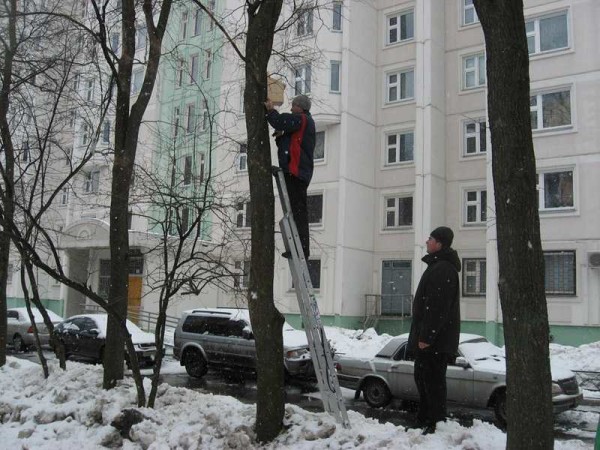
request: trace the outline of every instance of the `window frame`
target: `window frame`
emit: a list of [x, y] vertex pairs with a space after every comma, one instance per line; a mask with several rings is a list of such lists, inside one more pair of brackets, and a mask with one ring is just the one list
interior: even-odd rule
[[195, 54], [190, 55], [190, 68], [188, 84], [191, 85], [196, 84], [198, 80], [199, 60], [199, 54], [197, 53], [193, 53]]
[[[319, 228], [324, 226], [324, 213], [325, 207], [324, 198], [324, 194], [321, 190], [320, 192], [314, 192], [308, 193], [307, 198], [307, 214], [309, 227], [314, 228]], [[318, 221], [311, 221], [311, 204], [309, 200], [310, 198], [314, 198], [319, 196], [321, 199], [321, 207], [320, 211], [314, 211], [319, 217]]]
[[186, 105], [186, 127], [185, 131], [189, 134], [194, 133], [196, 125], [196, 120], [195, 105], [194, 103], [190, 103]]
[[[330, 60], [330, 92], [338, 94], [341, 93], [341, 68], [342, 62], [339, 60]], [[337, 89], [334, 89], [334, 74], [337, 78]], [[334, 67], [337, 66], [337, 69], [334, 73]]]
[[315, 151], [317, 148], [317, 143], [321, 137], [319, 136], [323, 136], [322, 140], [323, 144], [323, 156], [321, 157], [317, 157], [316, 154], [313, 154], [313, 160], [315, 163], [320, 162], [324, 162], [326, 157], [326, 141], [327, 137], [326, 136], [327, 134], [325, 130], [321, 130], [323, 131], [316, 131], [315, 136]]
[[108, 119], [104, 121], [102, 129], [102, 143], [105, 144], [109, 145], [111, 142], [111, 138], [110, 140], [111, 134], [111, 123]]
[[305, 37], [312, 36], [314, 32], [314, 7], [310, 6], [305, 6], [298, 9], [296, 13], [297, 17], [296, 22], [296, 37], [301, 38]]
[[[537, 181], [536, 188], [538, 192], [538, 209], [539, 213], [549, 213], [572, 212], [576, 210], [576, 175], [574, 167], [566, 168], [552, 168], [539, 170], [536, 175], [537, 177]], [[572, 206], [546, 207], [545, 196], [545, 187], [546, 181], [544, 175], [551, 174], [570, 173], [571, 173], [571, 188]]]
[[[461, 27], [465, 27], [473, 25], [480, 23], [475, 7], [472, 0], [459, 0], [461, 4]], [[473, 21], [467, 22], [466, 14], [468, 10], [472, 10], [473, 16]], [[470, 2], [470, 4], [466, 3]]]
[[[487, 154], [487, 141], [488, 129], [489, 129], [486, 118], [479, 118], [472, 120], [467, 120], [462, 122], [462, 150], [463, 148], [462, 156], [469, 158], [485, 155]], [[475, 139], [475, 151], [471, 153], [468, 152], [468, 143], [471, 138]], [[471, 125], [475, 125], [475, 131], [471, 133], [466, 128]], [[483, 123], [485, 129], [483, 140], [481, 133]], [[484, 148], [482, 151], [482, 143]]]
[[[394, 167], [412, 164], [414, 164], [414, 128], [407, 129], [395, 130], [391, 130], [384, 133], [383, 157], [384, 167]], [[412, 155], [411, 159], [402, 160], [401, 157], [403, 149], [401, 145], [401, 136], [409, 135], [412, 134]], [[395, 136], [396, 142], [393, 147], [395, 156], [394, 161], [390, 162], [389, 158], [391, 147], [389, 141], [390, 136]]]
[[99, 192], [100, 176], [100, 169], [96, 168], [85, 173], [84, 188], [84, 192], [87, 194], [95, 194]]
[[294, 96], [303, 94], [304, 95], [309, 95], [311, 92], [312, 86], [312, 67], [310, 63], [303, 63], [293, 68], [294, 90]]
[[198, 36], [202, 33], [203, 13], [202, 9], [201, 8], [197, 8], [195, 12], [194, 19], [194, 36]]
[[[534, 47], [533, 52], [528, 53], [530, 57], [569, 50], [571, 47], [571, 28], [569, 22], [569, 9], [562, 9], [564, 10], [555, 11], [537, 16], [531, 17], [525, 19], [526, 33], [527, 40], [532, 37], [534, 41]], [[566, 46], [554, 48], [546, 50], [541, 50], [542, 39], [541, 35], [540, 20], [555, 18], [564, 16], [565, 31], [567, 40]], [[527, 31], [527, 23], [533, 23], [533, 31]]]
[[[383, 198], [383, 224], [382, 231], [394, 231], [412, 229], [414, 225], [414, 192], [407, 192], [405, 193], [399, 193], [384, 195]], [[411, 199], [410, 224], [400, 224], [400, 212], [399, 208], [401, 199]], [[394, 215], [394, 225], [388, 225], [388, 215], [391, 211]], [[389, 207], [388, 201], [394, 199], [394, 205]]]
[[[385, 39], [385, 46], [387, 47], [408, 42], [414, 40], [415, 30], [415, 24], [414, 17], [415, 15], [414, 8], [410, 8], [385, 15], [385, 28], [386, 32]], [[402, 16], [412, 15], [412, 29], [411, 27], [412, 34], [403, 39], [401, 36], [406, 27], [402, 27]], [[396, 30], [396, 40], [392, 41], [390, 35], [392, 30]], [[396, 24], [391, 26], [390, 20], [396, 18]]]
[[[487, 222], [487, 187], [469, 187], [463, 189], [463, 226], [470, 227], [485, 226]], [[475, 207], [476, 221], [469, 221], [469, 207]], [[470, 201], [468, 197], [470, 193], [475, 193], [476, 199]], [[483, 200], [485, 192], [485, 201]]]
[[234, 268], [235, 272], [233, 284], [236, 289], [249, 289], [250, 273], [250, 260], [243, 259], [245, 260], [234, 260]]
[[[487, 85], [487, 76], [486, 71], [487, 69], [486, 56], [485, 52], [478, 52], [476, 53], [466, 54], [461, 57], [462, 65], [461, 63], [462, 73], [462, 90], [466, 91], [485, 88]], [[468, 85], [468, 76], [472, 71], [474, 75], [475, 84], [471, 86]], [[467, 67], [467, 60], [471, 59], [475, 57], [475, 64], [472, 68]], [[483, 69], [483, 83], [481, 80], [481, 71]], [[483, 67], [481, 66], [481, 61], [483, 61]]]
[[[560, 88], [541, 90], [532, 92], [530, 95], [530, 115], [535, 112], [536, 114], [536, 128], [532, 128], [532, 133], [562, 130], [569, 129], [574, 126], [573, 113], [573, 91], [572, 87], [560, 87]], [[553, 126], [544, 127], [544, 104], [543, 100], [545, 95], [565, 93], [568, 92], [569, 108], [569, 123]], [[534, 96], [536, 100], [536, 105], [531, 105]]]
[[[487, 271], [487, 261], [485, 257], [470, 257], [462, 259], [463, 274], [462, 275], [462, 297], [485, 297], [487, 292], [487, 285], [486, 281]], [[469, 284], [466, 279], [470, 276], [474, 276], [476, 285], [475, 289], [472, 293], [468, 290]], [[468, 264], [472, 262], [476, 264], [475, 272], [468, 270]]]
[[[543, 250], [545, 272], [544, 273], [544, 289], [546, 296], [561, 297], [575, 297], [577, 294], [577, 257], [576, 250], [570, 249], [565, 250]], [[571, 290], [557, 291], [548, 291], [547, 280], [546, 275], [549, 268], [546, 256], [550, 256], [553, 255], [572, 255], [572, 273], [571, 273], [573, 285]]]
[[[414, 101], [415, 97], [414, 75], [415, 69], [414, 67], [409, 67], [407, 68], [391, 71], [385, 73], [385, 104], [395, 104], [405, 102]], [[401, 97], [402, 93], [403, 75], [404, 77], [405, 89], [403, 90], [407, 91], [409, 86], [405, 76], [410, 73], [412, 77], [412, 91], [410, 96]], [[392, 88], [396, 88], [396, 97], [393, 101], [390, 95], [390, 91]], [[390, 82], [390, 77], [395, 75], [397, 76], [397, 81], [393, 83]]]
[[193, 181], [193, 159], [191, 155], [185, 155], [183, 158], [183, 186], [190, 186]]
[[[251, 210], [250, 201], [243, 199], [239, 199], [235, 205], [235, 224], [237, 229], [248, 229], [251, 227], [251, 223], [250, 214]], [[241, 226], [240, 223], [240, 218], [241, 220]]]
[[236, 159], [236, 173], [247, 173], [248, 169], [247, 160], [247, 143], [243, 142], [238, 144], [238, 149]]
[[334, 1], [332, 4], [332, 21], [331, 30], [335, 32], [341, 32], [343, 28], [343, 17], [342, 13], [343, 7], [343, 1]]

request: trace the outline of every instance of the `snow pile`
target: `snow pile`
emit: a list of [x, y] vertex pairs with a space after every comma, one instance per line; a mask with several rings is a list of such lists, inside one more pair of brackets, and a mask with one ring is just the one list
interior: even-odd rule
[[573, 370], [600, 372], [600, 341], [589, 344], [585, 344], [578, 347], [567, 346], [556, 344], [550, 344], [550, 354], [553, 361], [558, 361], [563, 366]]
[[326, 336], [337, 354], [359, 358], [372, 358], [394, 337], [387, 334], [378, 335], [375, 329], [371, 328], [364, 330], [354, 330], [335, 327], [324, 327]]
[[[62, 372], [54, 361], [50, 362], [51, 375], [47, 380], [43, 378], [41, 368], [34, 363], [9, 357], [7, 365], [0, 369], [0, 432], [3, 448], [29, 448], [38, 450], [59, 448], [83, 450], [106, 448], [122, 448], [127, 450], [198, 449], [295, 449], [304, 450], [330, 448], [335, 449], [465, 449], [505, 449], [506, 435], [491, 424], [475, 420], [472, 427], [466, 428], [453, 421], [439, 425], [437, 434], [422, 436], [419, 429], [409, 430], [389, 424], [381, 424], [352, 411], [348, 412], [353, 429], [343, 429], [326, 413], [311, 413], [291, 404], [286, 406], [285, 421], [286, 429], [274, 442], [264, 446], [257, 444], [252, 429], [255, 416], [255, 406], [244, 404], [230, 397], [201, 393], [187, 389], [161, 384], [155, 409], [136, 408], [144, 419], [132, 427], [124, 439], [111, 424], [123, 409], [135, 408], [135, 387], [129, 378], [119, 383], [115, 389], [108, 391], [102, 389], [102, 367], [69, 362], [67, 372]], [[556, 449], [582, 449], [590, 448], [580, 441], [572, 440], [568, 442], [556, 442]]]

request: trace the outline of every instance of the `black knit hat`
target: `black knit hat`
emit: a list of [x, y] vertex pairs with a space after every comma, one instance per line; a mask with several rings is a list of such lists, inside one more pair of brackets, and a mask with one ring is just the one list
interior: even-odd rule
[[432, 231], [429, 235], [437, 241], [441, 243], [444, 248], [451, 246], [453, 241], [454, 235], [453, 231], [449, 228], [444, 226], [440, 226]]

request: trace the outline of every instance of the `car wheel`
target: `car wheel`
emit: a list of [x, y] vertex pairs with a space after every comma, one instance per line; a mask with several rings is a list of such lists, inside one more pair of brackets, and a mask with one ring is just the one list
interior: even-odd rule
[[497, 420], [502, 428], [505, 428], [507, 423], [506, 406], [506, 390], [498, 391], [495, 397], [494, 408], [495, 415]]
[[15, 352], [24, 351], [22, 352], [26, 351], [26, 346], [23, 341], [23, 339], [20, 334], [15, 334], [13, 338], [13, 345]]
[[206, 360], [199, 350], [195, 349], [191, 349], [186, 352], [184, 358], [186, 371], [191, 377], [200, 378], [206, 374], [208, 370], [208, 366]]
[[363, 387], [363, 394], [365, 399], [368, 404], [372, 407], [378, 408], [387, 406], [391, 401], [392, 396], [388, 387], [384, 381], [380, 379], [371, 379], [366, 381]]

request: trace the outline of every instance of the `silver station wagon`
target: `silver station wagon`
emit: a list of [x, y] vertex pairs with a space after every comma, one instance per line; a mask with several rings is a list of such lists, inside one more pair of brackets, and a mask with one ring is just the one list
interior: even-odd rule
[[[481, 336], [461, 333], [458, 354], [454, 363], [449, 364], [447, 372], [447, 402], [477, 408], [494, 408], [496, 417], [502, 426], [506, 424], [506, 363], [504, 351]], [[385, 345], [374, 358], [362, 359], [340, 356], [335, 359], [340, 385], [356, 391], [356, 399], [362, 393], [367, 403], [373, 407], [383, 407], [389, 404], [393, 398], [418, 402], [419, 397], [416, 385], [413, 378], [414, 364], [407, 352], [408, 333], [394, 338]], [[576, 407], [581, 401], [583, 395], [580, 391], [575, 375], [567, 369], [552, 366], [552, 394], [555, 414]]]
[[[255, 342], [250, 323], [249, 313], [247, 309], [213, 308], [215, 309], [197, 309], [184, 312], [175, 331], [173, 354], [185, 368], [188, 374], [193, 377], [200, 378], [207, 373], [209, 366], [217, 366], [229, 368], [256, 370], [256, 353]], [[283, 326], [284, 364], [287, 376], [305, 378], [315, 375], [306, 334], [302, 331], [293, 329], [286, 321]]]

